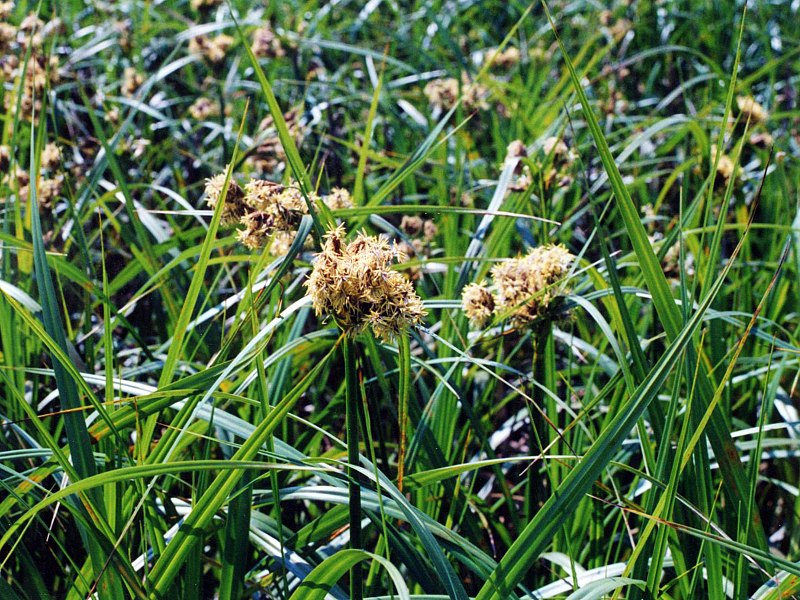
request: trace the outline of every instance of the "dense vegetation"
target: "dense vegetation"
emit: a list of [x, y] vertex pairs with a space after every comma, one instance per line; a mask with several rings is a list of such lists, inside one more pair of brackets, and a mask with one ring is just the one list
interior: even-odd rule
[[0, 3], [0, 62], [4, 93], [0, 166], [0, 598], [21, 598], [410, 598], [502, 599], [527, 597], [783, 598], [800, 591], [798, 324], [800, 289], [800, 48], [798, 2], [573, 2], [531, 3], [469, 0], [284, 2], [20, 0]]

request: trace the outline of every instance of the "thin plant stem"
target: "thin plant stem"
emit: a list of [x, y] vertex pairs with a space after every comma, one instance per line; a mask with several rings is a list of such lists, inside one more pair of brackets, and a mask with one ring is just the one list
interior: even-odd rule
[[[352, 549], [362, 550], [361, 513], [361, 489], [356, 477], [358, 473], [352, 467], [358, 464], [359, 460], [358, 398], [359, 392], [358, 374], [356, 364], [355, 344], [351, 337], [345, 336], [343, 350], [345, 366], [346, 418], [348, 462], [349, 509], [350, 529], [350, 545]], [[356, 600], [361, 600], [363, 596], [363, 575], [362, 566], [360, 562], [353, 566], [350, 573], [351, 579], [351, 599]]]

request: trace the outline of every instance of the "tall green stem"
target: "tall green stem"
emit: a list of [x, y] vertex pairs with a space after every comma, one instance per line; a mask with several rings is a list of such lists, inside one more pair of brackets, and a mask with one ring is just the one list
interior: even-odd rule
[[[350, 545], [352, 549], [362, 549], [361, 515], [361, 501], [360, 486], [357, 480], [357, 471], [351, 467], [359, 464], [358, 396], [359, 392], [359, 385], [356, 365], [355, 344], [349, 336], [345, 336], [343, 345], [345, 368], [346, 392], [346, 418], [348, 461], [349, 511], [350, 525]], [[351, 599], [356, 600], [363, 600], [363, 573], [360, 561], [351, 568]]]

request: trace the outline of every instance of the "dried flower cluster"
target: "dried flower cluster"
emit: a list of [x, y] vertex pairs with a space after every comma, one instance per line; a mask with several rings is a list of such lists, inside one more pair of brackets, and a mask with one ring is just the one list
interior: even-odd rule
[[397, 271], [391, 269], [392, 263], [399, 258], [399, 251], [384, 238], [359, 234], [354, 241], [347, 244], [345, 227], [340, 226], [328, 233], [322, 251], [317, 255], [313, 270], [306, 284], [316, 315], [332, 315], [340, 327], [349, 335], [354, 335], [370, 327], [377, 337], [386, 340], [398, 335], [408, 326], [419, 324], [426, 313], [410, 281]]
[[[454, 78], [435, 79], [427, 83], [423, 91], [431, 106], [439, 110], [448, 110], [454, 106], [459, 98], [459, 81]], [[485, 110], [489, 108], [487, 101], [490, 92], [487, 87], [476, 82], [470, 82], [465, 75], [461, 81], [462, 105], [466, 111]]]
[[[258, 128], [259, 132], [257, 138], [259, 144], [254, 151], [247, 159], [247, 164], [257, 171], [264, 174], [271, 174], [281, 171], [286, 165], [286, 155], [278, 135], [272, 115], [268, 115], [261, 122]], [[306, 125], [301, 121], [302, 111], [298, 107], [286, 112], [283, 117], [290, 134], [296, 145], [300, 146], [305, 138], [308, 130]]]
[[482, 327], [492, 314], [510, 317], [515, 327], [522, 327], [532, 323], [546, 314], [554, 299], [563, 295], [564, 291], [563, 287], [556, 288], [556, 284], [566, 276], [574, 260], [574, 256], [562, 245], [547, 245], [534, 248], [525, 256], [505, 260], [495, 266], [491, 271], [493, 283], [490, 287], [484, 283], [467, 285], [462, 292], [462, 305], [466, 315], [476, 327]]
[[[554, 182], [560, 187], [566, 187], [573, 181], [570, 172], [570, 168], [575, 159], [575, 154], [569, 148], [563, 140], [554, 136], [545, 139], [542, 146], [541, 159], [536, 158], [534, 164], [540, 174], [545, 189], [550, 189]], [[514, 173], [515, 177], [509, 184], [509, 191], [523, 191], [529, 188], [533, 181], [531, 169], [527, 164], [518, 163]], [[522, 140], [514, 140], [508, 145], [505, 164], [516, 158], [527, 158], [527, 150]]]
[[[298, 187], [285, 186], [266, 180], [252, 179], [242, 188], [232, 177], [225, 197], [220, 223], [225, 227], [244, 226], [237, 233], [239, 241], [250, 249], [268, 248], [270, 253], [277, 256], [286, 254], [296, 236], [296, 230], [303, 216], [308, 214], [308, 207]], [[320, 197], [312, 193], [309, 199], [313, 202], [322, 201], [333, 210], [352, 207], [352, 200], [349, 193], [345, 189], [334, 188], [330, 194]], [[205, 188], [207, 203], [212, 209], [216, 207], [220, 200], [225, 179], [225, 174], [221, 173], [207, 180]]]
[[519, 63], [521, 58], [521, 53], [519, 49], [515, 47], [510, 46], [499, 52], [497, 49], [492, 49], [486, 52], [485, 58], [485, 62], [491, 62], [491, 66], [500, 69], [508, 69]]
[[738, 174], [738, 168], [727, 154], [720, 152], [716, 144], [712, 144], [710, 151], [710, 162], [713, 169], [715, 162], [717, 174], [722, 178], [724, 184], [727, 185], [730, 179]]
[[127, 97], [133, 97], [135, 93], [144, 82], [144, 75], [137, 71], [136, 67], [125, 67], [123, 74], [123, 80], [120, 92]]
[[751, 126], [765, 122], [768, 118], [768, 114], [764, 107], [751, 96], [738, 96], [736, 100], [739, 111], [742, 116], [742, 121], [749, 121]]
[[[56, 19], [46, 23], [33, 14], [27, 15], [18, 27], [6, 21], [13, 9], [13, 2], [1, 2], [0, 7], [0, 51], [3, 55], [0, 59], [0, 78], [12, 84], [15, 91], [5, 94], [5, 107], [12, 115], [18, 110], [21, 119], [28, 121], [37, 120], [42, 109], [42, 96], [55, 84], [61, 81], [61, 74], [57, 57], [48, 57], [42, 50], [45, 41], [60, 31], [63, 26], [60, 20]], [[26, 63], [24, 57], [30, 47], [33, 51]], [[20, 92], [15, 92], [18, 87]]]
[[195, 120], [202, 121], [220, 115], [219, 103], [208, 98], [200, 96], [196, 99], [188, 109], [190, 114]]
[[[410, 215], [403, 215], [399, 228], [408, 236], [409, 241], [402, 241], [397, 245], [402, 262], [412, 259], [421, 259], [429, 257], [431, 252], [431, 245], [438, 232], [438, 228], [432, 220]], [[409, 276], [415, 280], [421, 276], [421, 269], [415, 266], [408, 269]]]
[[495, 309], [494, 297], [485, 282], [479, 283], [470, 283], [462, 290], [462, 303], [465, 314], [476, 328], [482, 328], [491, 317]]
[[269, 23], [267, 23], [254, 31], [252, 41], [252, 51], [255, 56], [261, 58], [278, 58], [285, 55], [280, 39], [276, 36]]
[[223, 61], [228, 51], [234, 43], [234, 38], [226, 34], [220, 34], [212, 38], [205, 35], [199, 35], [191, 39], [189, 43], [189, 53], [201, 56], [209, 62], [213, 64], [217, 64]]

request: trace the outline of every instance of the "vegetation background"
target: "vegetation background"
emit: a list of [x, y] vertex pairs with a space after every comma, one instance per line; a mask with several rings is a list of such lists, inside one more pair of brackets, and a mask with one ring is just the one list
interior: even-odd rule
[[[282, 2], [20, 0], [0, 3], [0, 46], [4, 101], [0, 164], [0, 598], [27, 598], [459, 598], [785, 598], [800, 591], [798, 368], [800, 42], [798, 2], [548, 2], [473, 0]], [[409, 255], [394, 267], [409, 277], [428, 311], [423, 323], [389, 339], [342, 335], [334, 320], [314, 313], [304, 286], [325, 231], [337, 221], [354, 233], [385, 234]], [[548, 244], [563, 244], [576, 260], [543, 294], [541, 316], [524, 325], [500, 310], [478, 329], [461, 310], [464, 287], [488, 279], [497, 262]], [[207, 206], [206, 178], [229, 190], [254, 178], [281, 182], [311, 202], [286, 216], [292, 231], [230, 227], [224, 201]], [[353, 203], [332, 208], [314, 198], [347, 189]]]

